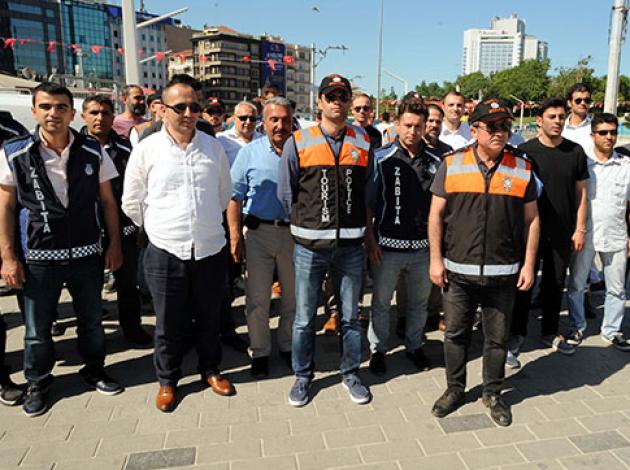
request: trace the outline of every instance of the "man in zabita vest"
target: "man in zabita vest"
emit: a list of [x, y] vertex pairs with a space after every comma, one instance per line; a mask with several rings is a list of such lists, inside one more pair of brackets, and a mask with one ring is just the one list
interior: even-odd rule
[[366, 187], [370, 178], [372, 157], [368, 135], [360, 128], [346, 123], [351, 97], [351, 87], [347, 78], [335, 74], [324, 77], [319, 87], [318, 106], [323, 113], [320, 125], [296, 131], [285, 143], [278, 181], [278, 197], [290, 215], [290, 229], [296, 243], [294, 254], [296, 311], [292, 342], [292, 362], [296, 380], [289, 393], [289, 403], [294, 406], [304, 406], [308, 401], [308, 394], [314, 371], [315, 316], [322, 282], [326, 273], [330, 268], [341, 315], [343, 350], [340, 367], [343, 385], [348, 391], [353, 402], [363, 404], [370, 401], [371, 394], [358, 377], [361, 355], [361, 329], [358, 317], [358, 304], [361, 287], [364, 258], [363, 243], [367, 220]]
[[[113, 395], [122, 392], [122, 386], [104, 372], [105, 337], [101, 322], [102, 312], [101, 292], [104, 267], [116, 272], [122, 261], [117, 204], [109, 181], [119, 175], [113, 163], [96, 140], [70, 129], [69, 125], [74, 117], [73, 98], [68, 88], [45, 82], [34, 89], [32, 113], [38, 124], [34, 132], [6, 142], [0, 154], [0, 250], [2, 261], [2, 277], [9, 287], [23, 288], [25, 329], [24, 350], [24, 372], [29, 385], [22, 410], [29, 416], [38, 416], [48, 410], [47, 393], [53, 379], [51, 374], [56, 359], [50, 329], [56, 314], [57, 305], [64, 283], [72, 297], [78, 324], [78, 346], [86, 366], [79, 372], [87, 385], [106, 395]], [[18, 202], [20, 207], [19, 226], [24, 262], [19, 261], [14, 227]], [[110, 243], [102, 258], [100, 206]]]
[[429, 219], [430, 279], [444, 291], [443, 305], [446, 326], [444, 343], [447, 389], [433, 406], [432, 413], [441, 419], [465, 403], [466, 365], [475, 309], [481, 304], [484, 331], [482, 403], [490, 409], [490, 415], [498, 425], [507, 426], [512, 422], [511, 410], [501, 397], [510, 322], [516, 291], [529, 289], [534, 281], [534, 270], [539, 234], [536, 184], [531, 164], [521, 152], [507, 145], [510, 134], [512, 115], [508, 104], [501, 100], [491, 99], [478, 104], [471, 115], [471, 133], [476, 142], [445, 157], [431, 186], [433, 194]]

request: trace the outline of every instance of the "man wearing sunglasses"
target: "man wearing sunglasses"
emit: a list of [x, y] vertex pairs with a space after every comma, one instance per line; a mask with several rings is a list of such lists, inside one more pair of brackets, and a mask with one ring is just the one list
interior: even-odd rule
[[440, 418], [452, 413], [465, 402], [466, 366], [475, 310], [481, 304], [484, 334], [482, 403], [489, 408], [492, 419], [500, 426], [509, 426], [512, 420], [511, 410], [501, 397], [510, 321], [517, 290], [528, 290], [534, 282], [534, 268], [539, 232], [538, 214], [536, 202], [536, 185], [531, 163], [517, 149], [507, 146], [512, 120], [509, 104], [502, 100], [491, 99], [477, 104], [470, 118], [472, 135], [476, 143], [446, 156], [431, 186], [433, 194], [429, 218], [430, 275], [433, 282], [444, 290], [443, 304], [446, 327], [444, 341], [447, 389], [434, 405], [431, 413]]
[[217, 137], [224, 149], [228, 157], [230, 163], [230, 167], [232, 166], [240, 149], [254, 140], [264, 135], [256, 130], [258, 112], [256, 107], [252, 102], [244, 101], [237, 104], [234, 109], [234, 127], [218, 134]]
[[359, 127], [346, 124], [351, 101], [352, 87], [346, 78], [336, 74], [325, 76], [318, 90], [318, 106], [322, 113], [322, 119], [319, 125], [294, 132], [284, 147], [278, 182], [278, 197], [291, 217], [291, 232], [296, 243], [294, 252], [296, 312], [293, 331], [292, 350], [292, 362], [296, 380], [289, 393], [288, 402], [293, 406], [304, 406], [309, 400], [309, 390], [314, 374], [315, 336], [315, 317], [322, 283], [326, 274], [330, 269], [341, 315], [341, 334], [343, 346], [340, 368], [342, 383], [354, 403], [363, 404], [370, 402], [371, 394], [358, 377], [361, 358], [361, 328], [358, 318], [358, 304], [361, 288], [364, 259], [363, 244], [367, 220], [366, 187], [371, 175], [372, 154], [368, 135]]
[[627, 235], [627, 211], [630, 205], [630, 157], [621, 155], [614, 150], [617, 139], [618, 120], [615, 115], [607, 113], [595, 114], [591, 121], [592, 137], [594, 145], [593, 157], [588, 159], [588, 214], [586, 239], [584, 249], [575, 254], [571, 263], [571, 275], [567, 293], [572, 335], [576, 345], [580, 343], [587, 325], [584, 310], [583, 296], [592, 263], [596, 253], [602, 261], [606, 290], [603, 319], [600, 333], [603, 341], [622, 351], [630, 351], [630, 344], [621, 331], [621, 325], [624, 318], [625, 306], [625, 281], [627, 257], [630, 252], [630, 242]]
[[212, 126], [215, 135], [225, 130], [225, 105], [222, 100], [216, 97], [209, 97], [207, 106], [203, 110], [202, 118]]
[[372, 100], [366, 93], [356, 93], [353, 97], [351, 110], [354, 118], [354, 124], [362, 127], [367, 133], [370, 139], [373, 151], [374, 150], [382, 146], [382, 133], [370, 124], [370, 117], [373, 112]]
[[575, 142], [581, 145], [587, 155], [591, 156], [593, 151], [593, 140], [591, 137], [591, 119], [588, 114], [592, 104], [592, 92], [590, 86], [585, 83], [577, 83], [571, 86], [567, 94], [567, 106], [570, 111], [565, 122], [562, 134], [564, 138]]
[[154, 363], [160, 387], [155, 402], [160, 411], [169, 412], [174, 409], [177, 383], [181, 377], [181, 362], [189, 347], [187, 341], [192, 331], [198, 358], [198, 370], [203, 381], [216, 393], [223, 396], [235, 394], [234, 386], [220, 375], [221, 347], [219, 337], [221, 304], [224, 297], [226, 271], [225, 232], [221, 222], [231, 194], [231, 183], [227, 158], [221, 144], [214, 138], [195, 129], [202, 108], [194, 89], [185, 83], [169, 83], [163, 92], [164, 125], [160, 131], [143, 140], [134, 148], [127, 167], [122, 204], [123, 210], [134, 223], [145, 228], [149, 241], [144, 257], [145, 275], [155, 308], [156, 318]]

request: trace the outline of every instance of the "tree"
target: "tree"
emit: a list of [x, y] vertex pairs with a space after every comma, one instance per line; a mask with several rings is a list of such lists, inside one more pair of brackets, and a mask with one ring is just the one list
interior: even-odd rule
[[601, 87], [601, 82], [597, 82], [597, 80], [594, 76], [594, 70], [588, 66], [591, 60], [590, 56], [580, 59], [575, 67], [560, 67], [556, 69], [557, 73], [551, 80], [548, 91], [548, 96], [556, 96], [565, 97], [569, 89], [573, 84], [581, 82], [587, 83], [592, 86]]
[[496, 95], [504, 98], [508, 98], [513, 95], [525, 101], [538, 101], [547, 95], [550, 81], [548, 74], [550, 64], [549, 60], [539, 61], [535, 59], [522, 61], [518, 66], [498, 72], [492, 76], [492, 84]]
[[397, 99], [397, 95], [395, 91], [393, 85], [390, 89], [389, 93], [386, 92], [385, 89], [381, 89], [381, 99], [384, 100], [395, 100]]
[[422, 96], [427, 99], [441, 99], [445, 92], [443, 88], [436, 82], [432, 82], [427, 84], [426, 81], [422, 81], [420, 84], [415, 87], [416, 92], [417, 92]]
[[488, 96], [492, 91], [492, 81], [481, 72], [475, 72], [470, 74], [461, 76], [458, 77], [455, 83], [460, 87], [460, 92], [467, 98], [477, 99], [481, 90], [482, 96]]

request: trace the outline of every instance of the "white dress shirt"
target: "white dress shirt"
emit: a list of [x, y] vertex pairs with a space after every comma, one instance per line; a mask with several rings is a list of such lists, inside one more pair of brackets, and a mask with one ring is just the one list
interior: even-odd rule
[[231, 183], [228, 160], [224, 151], [217, 139], [197, 130], [192, 140], [185, 150], [174, 141], [167, 131], [166, 125], [161, 130], [139, 142], [132, 152], [126, 170], [122, 203], [122, 209], [137, 226], [143, 225], [150, 241], [155, 246], [168, 252], [182, 260], [190, 260], [194, 246], [194, 259], [198, 260], [218, 253], [227, 242], [222, 224], [222, 213], [226, 208], [231, 196]]
[[462, 121], [460, 125], [456, 131], [452, 131], [448, 129], [446, 125], [443, 125], [439, 138], [439, 140], [451, 146], [455, 150], [461, 149], [469, 144], [473, 140], [468, 123]]
[[565, 138], [581, 145], [588, 157], [594, 157], [594, 144], [591, 135], [591, 117], [587, 116], [583, 121], [576, 126], [570, 125], [570, 115], [566, 118], [562, 136]]
[[[228, 158], [230, 167], [231, 168], [237, 155], [241, 148], [249, 143], [244, 140], [239, 136], [234, 128], [229, 129], [229, 130], [218, 133], [217, 138], [223, 147]], [[263, 136], [262, 132], [254, 131], [251, 142]]]

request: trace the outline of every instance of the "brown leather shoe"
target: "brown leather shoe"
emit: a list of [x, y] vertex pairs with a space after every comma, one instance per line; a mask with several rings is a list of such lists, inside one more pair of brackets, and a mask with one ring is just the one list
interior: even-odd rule
[[236, 393], [234, 386], [226, 379], [222, 378], [222, 376], [218, 373], [213, 375], [206, 378], [207, 383], [211, 388], [214, 393], [224, 396], [230, 396]]
[[175, 404], [175, 394], [176, 388], [173, 386], [160, 386], [158, 393], [156, 397], [156, 406], [160, 411], [165, 412], [170, 412], [174, 410]]

